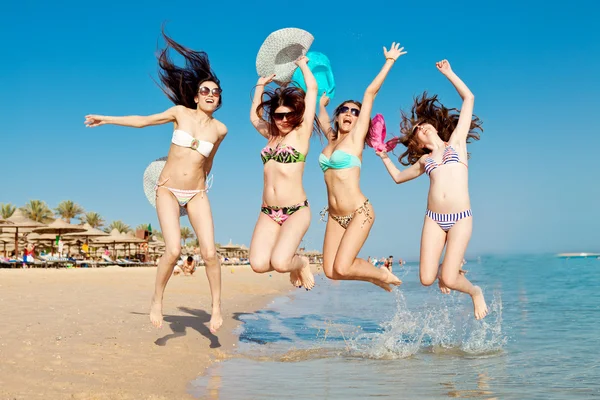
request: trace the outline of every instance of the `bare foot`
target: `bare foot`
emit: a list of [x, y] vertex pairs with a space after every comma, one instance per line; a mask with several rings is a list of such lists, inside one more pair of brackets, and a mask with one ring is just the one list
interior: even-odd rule
[[394, 275], [386, 268], [382, 268], [381, 270], [385, 271], [386, 275], [386, 276], [382, 281], [387, 284], [392, 284], [390, 285], [398, 286], [402, 284], [402, 281]]
[[451, 289], [446, 286], [443, 281], [440, 275], [438, 275], [438, 284], [440, 291], [444, 294], [449, 294], [451, 293]]
[[368, 280], [368, 281], [380, 287], [386, 291], [391, 293], [392, 289], [389, 284], [382, 281], [377, 280], [373, 279]]
[[488, 314], [488, 309], [484, 297], [482, 290], [479, 286], [474, 286], [474, 293], [472, 296], [474, 307], [474, 315], [477, 320], [482, 319]]
[[449, 294], [451, 293], [451, 289], [446, 286], [442, 279], [442, 275], [441, 270], [442, 266], [440, 263], [438, 270], [438, 284], [440, 291], [444, 294]]
[[314, 277], [310, 269], [310, 263], [307, 257], [302, 257], [304, 262], [304, 266], [299, 270], [299, 275], [301, 282], [302, 286], [307, 290], [311, 290], [315, 286], [315, 282]]
[[290, 272], [290, 281], [292, 285], [298, 288], [300, 288], [302, 284], [300, 277], [299, 271], [297, 270], [295, 270]]
[[209, 324], [209, 328], [211, 333], [215, 334], [221, 326], [223, 322], [223, 320], [221, 314], [220, 308], [216, 308], [218, 309], [213, 309], [211, 317]]
[[162, 309], [162, 301], [155, 301], [153, 296], [153, 298], [151, 302], [150, 319], [152, 324], [157, 328], [161, 328], [163, 320]]
[[[440, 291], [444, 294], [448, 294], [452, 293], [450, 288], [446, 286], [441, 277], [441, 269], [442, 265], [440, 264], [438, 271], [438, 285], [440, 289]], [[467, 271], [463, 270], [464, 269], [459, 269], [459, 274], [464, 275], [465, 275]]]

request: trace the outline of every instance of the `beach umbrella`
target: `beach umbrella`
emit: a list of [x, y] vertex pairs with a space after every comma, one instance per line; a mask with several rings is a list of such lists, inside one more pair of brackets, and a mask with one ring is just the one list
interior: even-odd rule
[[[82, 232], [72, 233], [64, 235], [65, 238], [69, 237], [78, 238], [85, 238], [85, 245], [89, 246], [89, 238], [109, 236], [109, 234], [93, 227], [87, 223], [86, 223], [81, 226], [87, 230]], [[89, 247], [88, 249], [89, 252]]]
[[[60, 219], [56, 219], [56, 220], [47, 226], [33, 229], [33, 233], [44, 234], [52, 234], [57, 235], [55, 239], [58, 245], [61, 235], [69, 233], [82, 232], [87, 230], [81, 226], [71, 224], [64, 221]], [[54, 249], [54, 245], [52, 245], [52, 252]]]
[[42, 227], [46, 226], [46, 224], [34, 221], [26, 217], [20, 209], [16, 209], [12, 216], [0, 222], [0, 227], [5, 228], [15, 228], [14, 241], [15, 239], [15, 254], [18, 255], [18, 239], [19, 229], [23, 230], [27, 230], [31, 228], [35, 228]]

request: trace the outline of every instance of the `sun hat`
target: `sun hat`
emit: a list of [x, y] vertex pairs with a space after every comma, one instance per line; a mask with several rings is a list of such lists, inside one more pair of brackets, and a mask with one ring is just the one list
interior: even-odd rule
[[[325, 92], [328, 97], [332, 100], [334, 98], [336, 86], [330, 62], [327, 56], [319, 52], [313, 52], [311, 51], [306, 54], [309, 60], [307, 65], [313, 74], [317, 82], [318, 86], [317, 107], [319, 103], [321, 95]], [[306, 84], [301, 70], [297, 69], [292, 76], [292, 80], [306, 92]]]
[[274, 81], [280, 85], [291, 81], [293, 73], [298, 68], [294, 61], [307, 53], [315, 38], [307, 31], [297, 28], [284, 28], [271, 33], [265, 40], [259, 49], [256, 60], [256, 68], [259, 76], [264, 77], [275, 74]]
[[[155, 188], [161, 173], [166, 163], [167, 158], [166, 156], [153, 161], [149, 164], [144, 173], [143, 180], [144, 192], [148, 200], [153, 207], [156, 208], [156, 192]], [[179, 211], [181, 217], [187, 215], [187, 208], [179, 206]]]

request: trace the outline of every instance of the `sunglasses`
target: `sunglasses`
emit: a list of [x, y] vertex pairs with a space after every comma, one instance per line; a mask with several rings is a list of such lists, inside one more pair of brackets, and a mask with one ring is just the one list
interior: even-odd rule
[[203, 86], [199, 88], [199, 94], [203, 96], [207, 96], [210, 92], [215, 97], [220, 97], [222, 90], [219, 88], [214, 88], [211, 90], [210, 88]]
[[360, 110], [357, 108], [351, 108], [347, 106], [342, 106], [339, 110], [339, 114], [344, 114], [350, 111], [353, 116], [358, 117], [360, 114]]
[[288, 118], [295, 114], [295, 112], [276, 112], [274, 113], [273, 114], [273, 119], [277, 121], [281, 121], [285, 118], [290, 119]]

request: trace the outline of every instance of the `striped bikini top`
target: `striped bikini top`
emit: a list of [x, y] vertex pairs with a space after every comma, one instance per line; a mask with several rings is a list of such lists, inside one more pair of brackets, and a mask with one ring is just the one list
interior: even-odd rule
[[445, 149], [443, 153], [442, 160], [441, 164], [439, 164], [432, 158], [428, 156], [425, 160], [425, 171], [430, 177], [431, 172], [440, 166], [453, 163], [460, 163], [464, 165], [468, 168], [467, 165], [460, 161], [458, 154], [454, 147], [446, 143], [445, 144]]
[[273, 160], [280, 163], [292, 163], [305, 162], [305, 155], [299, 152], [293, 147], [288, 145], [284, 145], [278, 144], [275, 148], [268, 146], [264, 147], [261, 152], [261, 157], [263, 164], [266, 164], [269, 160]]

